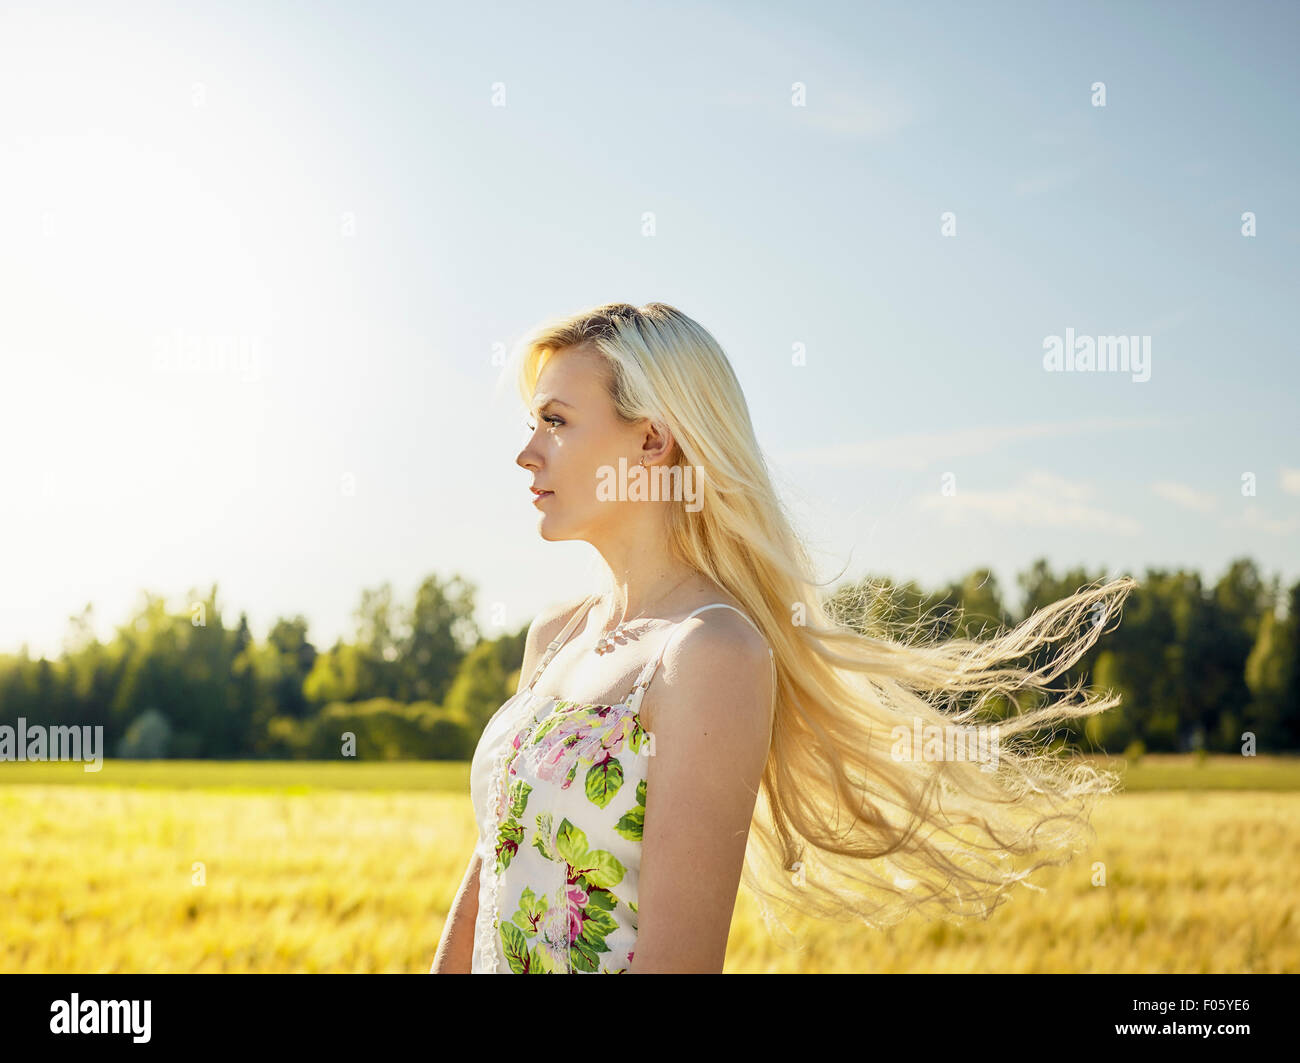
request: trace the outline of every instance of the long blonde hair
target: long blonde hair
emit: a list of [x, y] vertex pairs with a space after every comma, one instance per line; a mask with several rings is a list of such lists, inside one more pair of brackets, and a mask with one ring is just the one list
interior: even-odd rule
[[[831, 919], [854, 918], [876, 927], [890, 925], [915, 910], [948, 918], [991, 915], [1012, 888], [1042, 866], [1067, 863], [1075, 853], [1094, 798], [1116, 789], [1119, 778], [1031, 737], [1044, 726], [1103, 712], [1119, 703], [1119, 697], [1086, 697], [1077, 687], [1056, 700], [1044, 699], [1047, 685], [1081, 659], [1137, 582], [1127, 577], [1088, 586], [989, 638], [936, 640], [859, 631], [822, 601], [809, 557], [780, 501], [760, 452], [741, 387], [722, 348], [702, 326], [670, 305], [617, 303], [547, 320], [518, 344], [518, 387], [529, 404], [548, 356], [581, 345], [604, 356], [614, 408], [627, 423], [647, 417], [668, 427], [676, 444], [672, 463], [702, 469], [703, 507], [669, 506], [670, 545], [679, 558], [737, 598], [773, 648], [777, 678], [769, 753], [756, 802], [742, 880], [756, 898], [768, 929], [790, 931], [776, 909]], [[968, 760], [898, 755], [899, 729], [955, 728], [979, 723], [1001, 729], [996, 769]], [[863, 583], [848, 604], [875, 608], [877, 591]], [[1037, 666], [1012, 664], [1055, 644], [1058, 651]], [[1024, 711], [1017, 691], [1040, 703]], [[1032, 858], [1027, 867], [1008, 866], [1016, 855]]]

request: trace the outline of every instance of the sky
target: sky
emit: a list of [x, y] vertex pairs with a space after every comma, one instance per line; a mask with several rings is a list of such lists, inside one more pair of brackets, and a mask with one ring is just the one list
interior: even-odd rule
[[[526, 413], [500, 359], [539, 320], [608, 302], [670, 302], [716, 336], [739, 375], [765, 460], [826, 581], [883, 574], [932, 587], [988, 566], [1016, 605], [1015, 575], [1037, 558], [1106, 575], [1185, 566], [1211, 582], [1243, 555], [1288, 585], [1300, 577], [1300, 378], [1292, 325], [1300, 267], [1296, 205], [1300, 6], [1275, 3], [816, 3], [259, 3], [5, 3], [0, 19], [0, 477], [0, 651], [58, 654], [71, 616], [92, 603], [98, 635], [108, 639], [151, 591], [186, 613], [189, 593], [216, 584], [228, 626], [244, 611], [259, 639], [279, 616], [305, 615], [318, 648], [350, 636], [362, 590], [388, 582], [402, 603], [428, 575], [472, 581], [485, 634], [516, 630], [544, 607], [591, 590], [600, 561], [587, 543], [542, 541], [520, 453]], [[1148, 360], [1099, 370], [1045, 365], [1052, 338], [1131, 336]]]

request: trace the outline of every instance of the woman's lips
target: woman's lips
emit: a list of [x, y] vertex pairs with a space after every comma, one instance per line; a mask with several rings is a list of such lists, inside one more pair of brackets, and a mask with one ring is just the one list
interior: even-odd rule
[[545, 499], [550, 497], [554, 493], [546, 490], [541, 492], [536, 492], [533, 501], [534, 505]]

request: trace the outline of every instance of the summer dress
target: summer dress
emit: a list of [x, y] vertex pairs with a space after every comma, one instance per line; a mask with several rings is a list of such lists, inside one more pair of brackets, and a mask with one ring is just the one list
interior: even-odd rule
[[[594, 603], [593, 596], [549, 645], [528, 686], [509, 699], [486, 725], [472, 759], [470, 789], [478, 826], [479, 888], [471, 973], [625, 973], [631, 965], [637, 940], [637, 898], [649, 757], [653, 755], [653, 736], [641, 727], [640, 702], [680, 622], [642, 671], [628, 698], [618, 705], [585, 704], [533, 692], [547, 665]], [[685, 620], [712, 608], [732, 608], [757, 629], [745, 614], [722, 602], [696, 608]]]

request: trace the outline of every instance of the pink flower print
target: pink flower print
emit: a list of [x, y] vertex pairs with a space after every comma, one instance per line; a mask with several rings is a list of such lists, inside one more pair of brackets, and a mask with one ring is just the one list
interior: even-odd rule
[[569, 921], [569, 942], [575, 941], [580, 935], [586, 918], [583, 910], [589, 899], [589, 893], [571, 882], [568, 887], [567, 894]]
[[540, 927], [543, 941], [552, 946], [551, 951], [553, 957], [563, 966], [563, 958], [560, 954], [558, 946], [562, 943], [567, 944], [567, 938], [569, 915], [564, 904], [552, 904], [542, 918]]
[[625, 716], [619, 719], [615, 725], [606, 730], [602, 740], [602, 746], [612, 756], [616, 756], [622, 749], [631, 732], [630, 719]]
[[554, 782], [563, 777], [560, 787], [567, 790], [580, 763], [588, 766], [602, 764], [621, 751], [630, 731], [628, 718], [620, 715], [610, 725], [602, 726], [613, 711], [609, 706], [583, 707], [567, 715], [537, 744], [537, 771], [539, 778]]
[[[593, 732], [590, 721], [581, 714], [576, 715], [563, 719], [539, 742], [536, 756], [538, 777], [553, 782], [566, 775], [571, 767], [580, 762], [589, 762], [599, 755], [602, 748], [601, 735]], [[566, 778], [560, 788], [567, 788], [572, 780]]]
[[634, 950], [628, 952], [627, 956], [629, 965], [633, 960]]
[[[600, 734], [602, 747], [613, 755], [617, 754], [622, 748], [631, 731], [630, 722], [630, 717], [620, 711], [616, 712], [616, 706], [604, 706], [595, 710], [595, 714], [602, 723], [609, 722]], [[610, 714], [614, 713], [614, 720], [609, 720]]]

